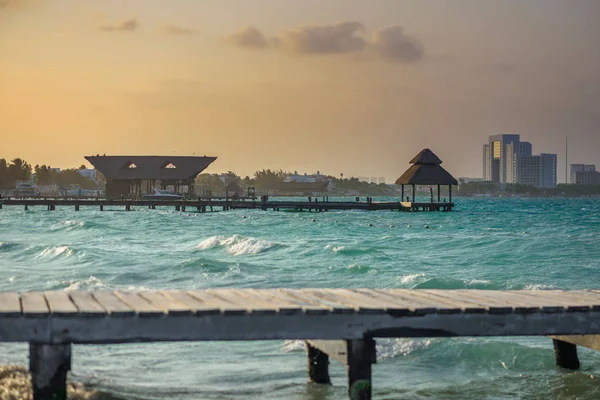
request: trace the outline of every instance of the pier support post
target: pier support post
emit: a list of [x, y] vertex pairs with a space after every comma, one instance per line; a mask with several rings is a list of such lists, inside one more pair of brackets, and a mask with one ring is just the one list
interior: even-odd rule
[[178, 205], [176, 205], [175, 209], [176, 211], [180, 211], [180, 206]]
[[75, 211], [79, 211], [80, 210], [80, 206], [79, 205], [75, 205]]
[[100, 205], [100, 211], [104, 211], [104, 206], [102, 205]]
[[[316, 367], [316, 365], [311, 365], [311, 356], [318, 353], [311, 353], [311, 347], [318, 351], [327, 355], [337, 360], [346, 366], [348, 374], [348, 393], [350, 400], [370, 400], [372, 392], [371, 376], [372, 374], [372, 364], [376, 363], [376, 356], [375, 341], [372, 339], [358, 339], [354, 340], [311, 340], [307, 341], [307, 346], [309, 365], [309, 375], [312, 380], [311, 370], [311, 366]], [[323, 362], [323, 357], [319, 356], [317, 368], [313, 369], [314, 374], [322, 371], [328, 364]], [[322, 374], [318, 378], [325, 378]]]
[[128, 204], [126, 206], [126, 211], [131, 211], [131, 206], [132, 205]]
[[577, 345], [556, 339], [553, 339], [554, 350], [555, 354], [556, 365], [563, 368], [575, 370], [579, 369], [580, 365], [577, 353]]
[[27, 211], [28, 211], [28, 207], [27, 203], [24, 207], [24, 210]]
[[71, 367], [71, 344], [45, 344], [29, 343], [30, 357], [30, 364], [31, 380], [34, 400], [67, 400], [67, 374]]
[[329, 360], [329, 356], [325, 353], [313, 346], [307, 341], [306, 345], [308, 364], [308, 373], [310, 382], [321, 384], [330, 384], [331, 382], [330, 377], [328, 372]]

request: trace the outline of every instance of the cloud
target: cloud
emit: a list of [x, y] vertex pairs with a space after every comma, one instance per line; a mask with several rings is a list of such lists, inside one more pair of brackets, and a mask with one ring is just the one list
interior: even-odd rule
[[240, 47], [255, 48], [261, 48], [270, 47], [298, 54], [356, 54], [369, 51], [382, 59], [393, 62], [414, 63], [422, 60], [425, 56], [424, 46], [416, 39], [404, 33], [404, 29], [400, 26], [393, 26], [375, 30], [370, 41], [367, 37], [365, 26], [359, 21], [347, 21], [333, 24], [300, 26], [286, 30], [278, 37], [267, 39], [259, 29], [249, 26], [244, 28], [227, 38], [229, 42]]
[[400, 26], [393, 26], [377, 30], [373, 34], [372, 46], [380, 57], [385, 59], [409, 63], [421, 61], [424, 57], [424, 47], [420, 42], [404, 33], [404, 29]]
[[312, 54], [325, 54], [350, 53], [362, 51], [367, 45], [367, 42], [363, 35], [366, 29], [362, 23], [354, 21], [350, 21], [341, 23], [326, 25], [311, 25], [298, 27], [285, 31], [282, 35], [279, 41], [280, 45], [286, 49], [297, 53]]
[[176, 25], [165, 25], [161, 27], [161, 32], [165, 34], [172, 35], [190, 35], [195, 33], [195, 30], [190, 28], [180, 26]]
[[139, 24], [135, 18], [130, 18], [132, 19], [127, 19], [116, 23], [112, 25], [103, 25], [98, 28], [102, 31], [109, 32], [117, 31], [128, 32], [133, 32], [138, 28]]
[[232, 44], [239, 47], [252, 48], [264, 48], [268, 46], [267, 40], [261, 31], [256, 28], [252, 26], [246, 26], [237, 32], [227, 37], [227, 41]]

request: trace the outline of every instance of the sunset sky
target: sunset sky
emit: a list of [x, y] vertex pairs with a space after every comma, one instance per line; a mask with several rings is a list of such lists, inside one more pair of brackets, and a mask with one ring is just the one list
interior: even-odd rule
[[409, 1], [395, 0], [173, 0], [169, 1], [129, 0], [0, 0], [0, 158], [22, 157], [30, 162], [65, 168], [82, 164], [84, 155], [157, 154], [218, 156], [208, 172], [236, 171], [244, 176], [264, 167], [311, 173], [317, 170], [337, 176], [385, 176], [390, 183], [408, 167], [408, 160], [424, 147], [432, 148], [454, 176], [482, 176], [482, 146], [492, 134], [517, 133], [533, 143], [534, 153], [559, 153], [559, 182], [564, 182], [564, 142], [569, 135], [569, 163], [600, 163], [600, 0]]

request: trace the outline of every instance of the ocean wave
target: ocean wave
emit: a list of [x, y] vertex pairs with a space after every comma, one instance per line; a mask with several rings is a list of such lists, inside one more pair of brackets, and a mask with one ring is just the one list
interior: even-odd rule
[[540, 290], [551, 290], [556, 289], [556, 286], [547, 284], [527, 284], [521, 289], [524, 290], [533, 290], [531, 291]]
[[235, 234], [235, 235], [228, 237], [222, 235], [210, 237], [197, 244], [196, 249], [201, 250], [206, 250], [218, 247], [225, 247], [229, 253], [235, 256], [261, 253], [279, 246], [278, 244], [257, 238], [249, 237], [245, 237]]
[[334, 252], [332, 253], [337, 253], [340, 251], [341, 251], [345, 250], [345, 246], [334, 246], [330, 244], [329, 244], [325, 246], [325, 249], [330, 249]]
[[474, 279], [464, 280], [452, 278], [431, 278], [418, 283], [412, 288], [419, 289], [494, 289], [498, 290], [503, 288], [503, 285], [486, 280]]
[[7, 251], [16, 248], [20, 246], [18, 243], [10, 242], [0, 242], [0, 252]]
[[49, 257], [49, 258], [62, 257], [69, 257], [73, 255], [73, 250], [68, 246], [51, 246], [46, 248], [39, 254], [38, 258]]
[[[427, 349], [433, 344], [439, 341], [439, 339], [419, 339], [400, 338], [396, 339], [376, 339], [376, 349], [377, 359], [381, 360], [393, 358], [400, 356], [404, 356], [405, 357], [414, 353]], [[305, 344], [303, 340], [285, 340], [281, 346], [281, 351], [286, 353], [295, 352], [300, 352], [305, 351]]]
[[432, 339], [419, 339], [399, 338], [397, 339], [378, 339], [376, 342], [377, 359], [380, 360], [394, 358], [399, 356], [403, 356], [405, 357], [428, 348], [438, 340]]
[[63, 290], [68, 292], [78, 290], [91, 290], [102, 289], [107, 288], [107, 284], [100, 279], [94, 276], [90, 276], [88, 279], [82, 280], [74, 280], [64, 281], [60, 283], [64, 285], [69, 285]]
[[418, 280], [422, 280], [426, 275], [423, 273], [419, 273], [415, 274], [409, 274], [405, 275], [400, 278], [400, 283], [405, 284], [413, 283], [414, 282]]

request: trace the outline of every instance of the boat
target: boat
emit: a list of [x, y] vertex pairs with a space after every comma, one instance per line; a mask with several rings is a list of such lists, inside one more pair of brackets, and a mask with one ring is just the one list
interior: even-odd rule
[[39, 195], [39, 194], [36, 189], [36, 186], [30, 182], [22, 181], [18, 182], [17, 182], [16, 188], [13, 190], [12, 194], [13, 196], [22, 197], [33, 197]]
[[153, 193], [144, 195], [144, 199], [147, 200], [172, 200], [183, 199], [183, 196], [180, 195], [176, 193], [166, 190], [159, 190], [155, 188], [153, 188]]

